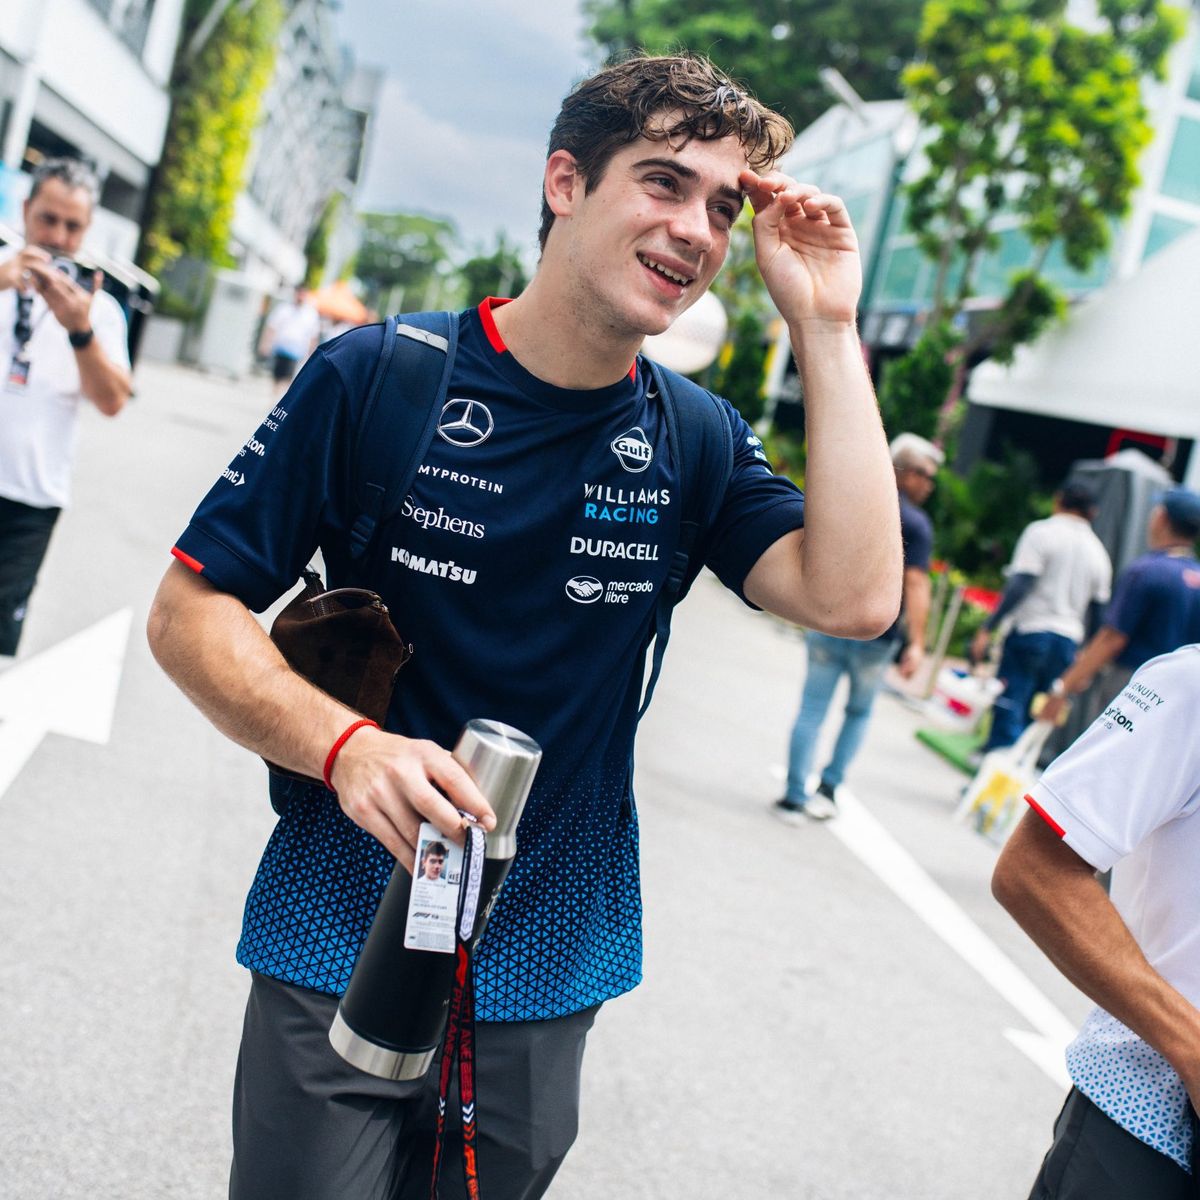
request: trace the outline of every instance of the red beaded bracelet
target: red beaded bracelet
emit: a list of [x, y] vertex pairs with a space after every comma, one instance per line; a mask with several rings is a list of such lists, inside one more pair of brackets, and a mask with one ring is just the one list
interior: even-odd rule
[[324, 764], [323, 777], [325, 785], [329, 791], [335, 792], [331, 779], [331, 772], [338, 754], [350, 737], [359, 729], [367, 726], [379, 729], [378, 723], [368, 718], [361, 718], [349, 725], [334, 742], [328, 754]]

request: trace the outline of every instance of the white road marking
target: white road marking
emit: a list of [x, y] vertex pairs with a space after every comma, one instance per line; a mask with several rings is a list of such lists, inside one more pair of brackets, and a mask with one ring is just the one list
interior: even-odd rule
[[1005, 1036], [1063, 1089], [1071, 1086], [1063, 1058], [1065, 1048], [1076, 1032], [1074, 1026], [958, 906], [852, 794], [843, 786], [838, 793], [839, 816], [828, 824], [829, 830], [966, 962], [1032, 1025], [1036, 1031], [1005, 1030]]
[[[1076, 1027], [1025, 977], [1019, 969], [929, 876], [917, 862], [843, 785], [837, 792], [839, 816], [823, 824], [998, 993], [1027, 1020], [1036, 1032], [1007, 1028], [1003, 1035], [1057, 1084], [1068, 1089], [1071, 1085], [1064, 1061], [1065, 1048], [1075, 1035]], [[771, 774], [786, 774], [775, 766]]]
[[17, 662], [0, 676], [0, 796], [6, 791], [49, 731], [100, 744], [108, 743], [132, 618], [132, 610], [124, 609], [38, 654]]

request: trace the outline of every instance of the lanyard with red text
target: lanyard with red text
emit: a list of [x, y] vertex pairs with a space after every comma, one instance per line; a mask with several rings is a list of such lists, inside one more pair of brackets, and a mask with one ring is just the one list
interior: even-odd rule
[[481, 886], [485, 846], [484, 832], [476, 826], [469, 826], [464, 857], [464, 883], [460, 904], [455, 973], [439, 1070], [438, 1111], [430, 1199], [437, 1200], [445, 1137], [446, 1110], [454, 1063], [457, 1058], [462, 1128], [462, 1151], [464, 1176], [468, 1200], [481, 1200], [476, 1149], [475, 1043], [474, 993], [469, 942], [474, 926]]

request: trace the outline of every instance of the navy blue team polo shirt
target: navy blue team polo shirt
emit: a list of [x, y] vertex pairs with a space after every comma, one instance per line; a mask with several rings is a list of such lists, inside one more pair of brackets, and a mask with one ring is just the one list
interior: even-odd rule
[[[630, 758], [655, 603], [677, 541], [681, 500], [663, 415], [641, 359], [618, 384], [591, 391], [551, 387], [524, 370], [502, 343], [488, 303], [464, 313], [451, 383], [436, 435], [401, 512], [381, 530], [375, 587], [415, 654], [399, 678], [386, 727], [450, 747], [467, 719], [492, 717], [524, 730], [545, 752], [518, 834], [518, 855], [476, 955], [477, 1011], [481, 1020], [531, 1020], [570, 1014], [631, 989], [641, 978], [641, 906]], [[300, 571], [321, 548], [331, 587], [347, 581], [348, 451], [381, 347], [381, 326], [354, 330], [320, 348], [204, 499], [175, 547], [176, 557], [258, 612], [295, 587]], [[248, 895], [238, 960], [263, 974], [335, 995], [343, 992], [394, 864], [386, 849], [343, 815], [335, 797], [324, 789], [272, 782], [279, 819]], [[803, 523], [803, 495], [787, 480], [772, 474], [748, 425], [729, 407], [735, 440], [734, 474], [704, 550], [705, 562], [735, 592], [766, 547]]]
[[1193, 556], [1151, 551], [1130, 563], [1118, 577], [1104, 622], [1125, 635], [1129, 639], [1116, 661], [1120, 665], [1134, 670], [1152, 658], [1200, 640], [1200, 563]]

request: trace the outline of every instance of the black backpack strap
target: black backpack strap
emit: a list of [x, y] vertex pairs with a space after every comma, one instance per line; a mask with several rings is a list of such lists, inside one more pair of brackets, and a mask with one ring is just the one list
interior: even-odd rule
[[733, 467], [733, 438], [727, 415], [719, 400], [710, 392], [685, 377], [645, 359], [661, 399], [668, 437], [676, 462], [682, 498], [682, 509], [679, 539], [656, 608], [652, 664], [638, 716], [645, 714], [658, 680], [668, 639], [673, 608], [686, 594], [703, 565], [701, 555], [697, 552], [721, 505]]
[[445, 400], [457, 346], [458, 314], [437, 312], [391, 316], [385, 321], [383, 343], [366, 403], [359, 420], [351, 470], [353, 516], [349, 536], [351, 561], [364, 568], [378, 527], [401, 507], [432, 439]]

